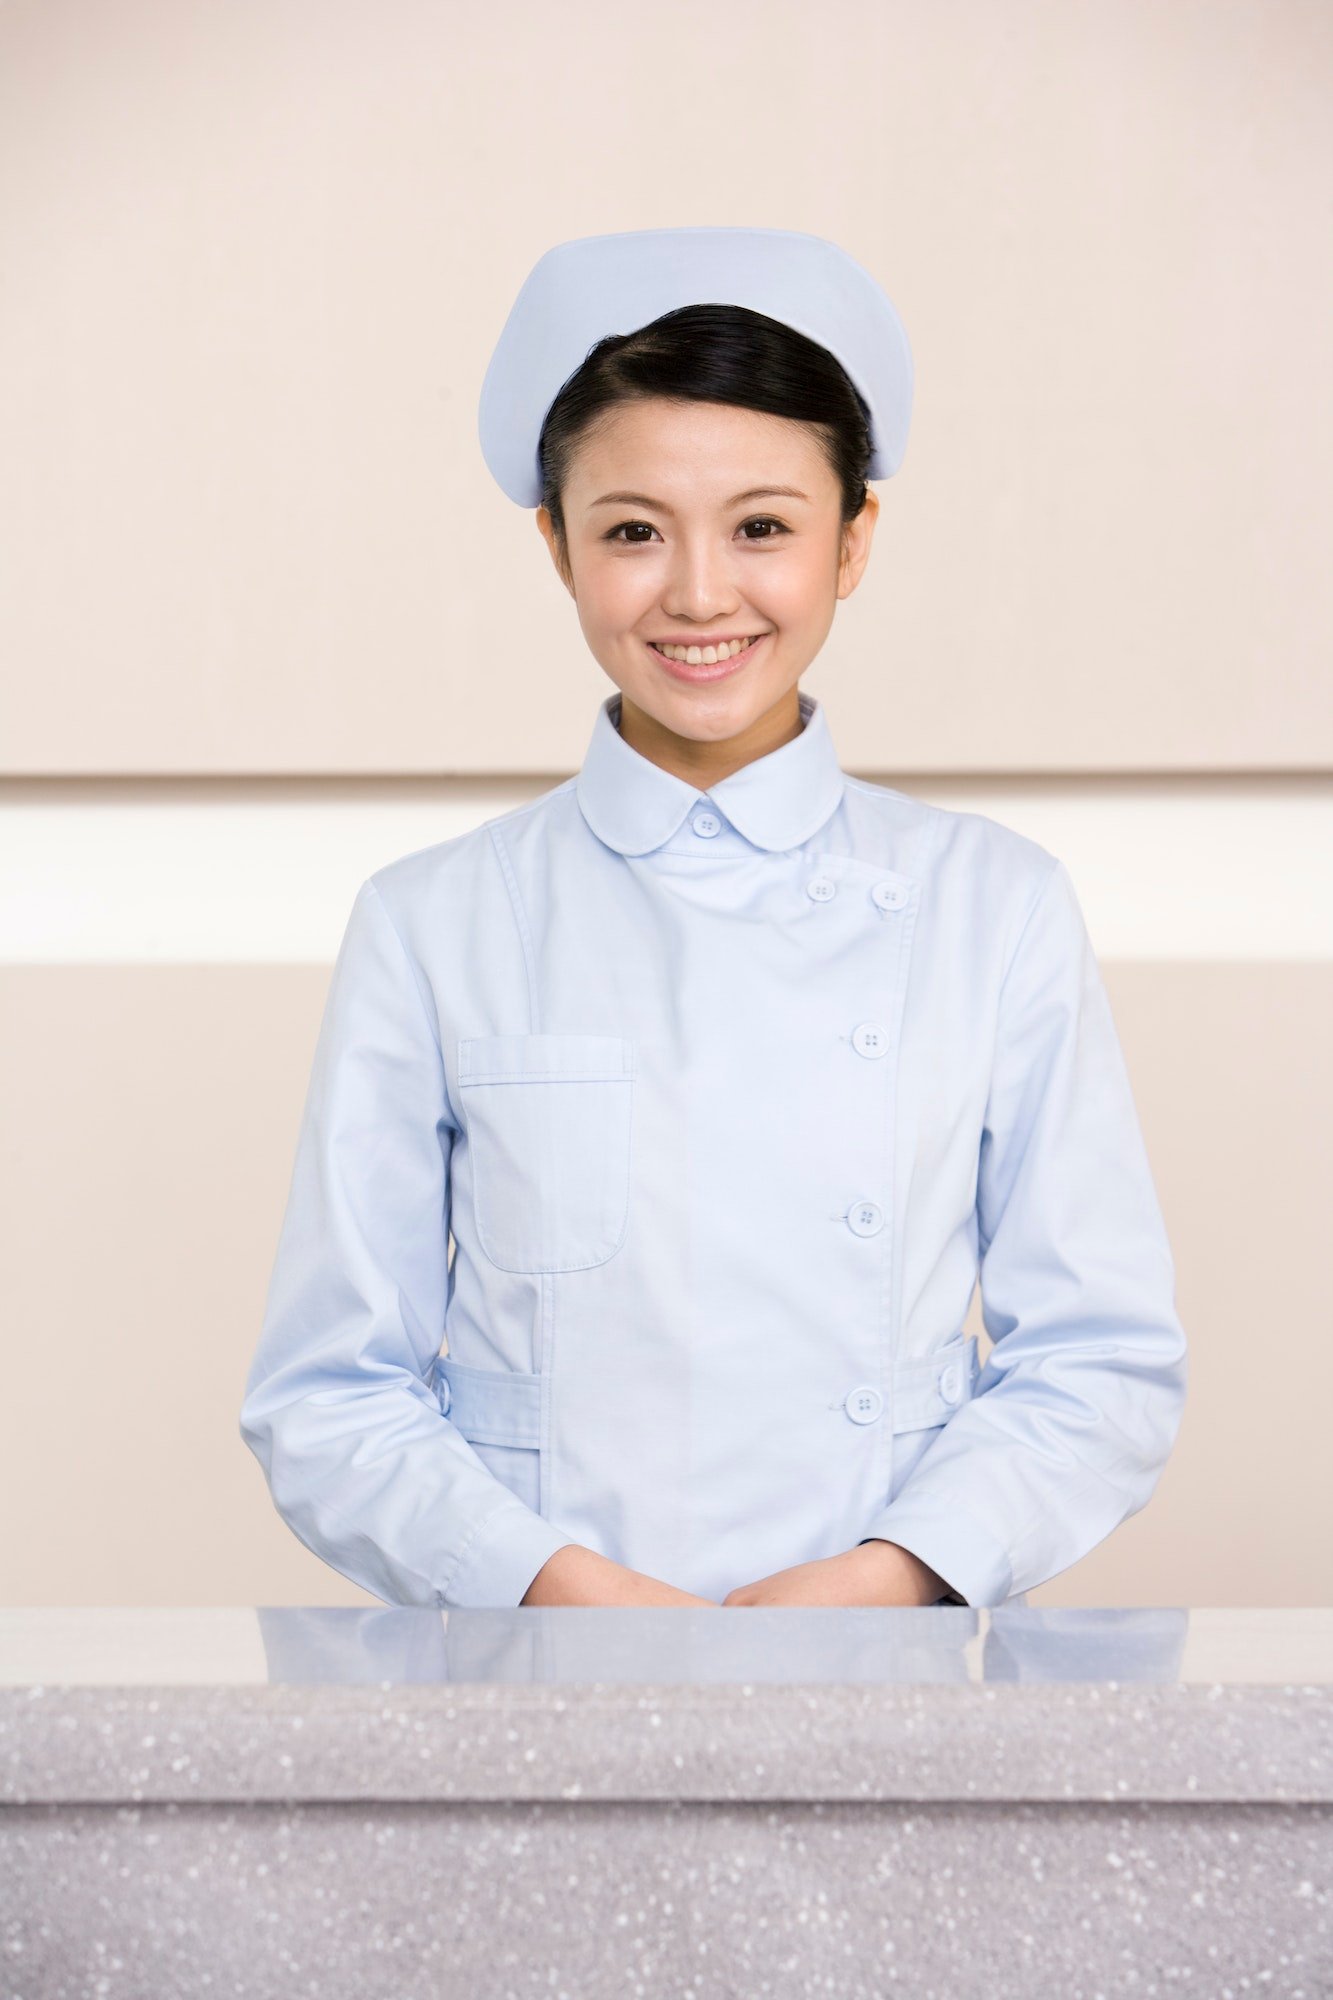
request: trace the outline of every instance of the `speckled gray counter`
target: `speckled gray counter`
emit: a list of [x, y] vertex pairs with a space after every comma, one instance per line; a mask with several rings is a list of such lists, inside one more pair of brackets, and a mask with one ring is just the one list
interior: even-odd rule
[[898, 1994], [920, 2000], [1276, 1995], [1328, 2000], [1333, 1982], [1333, 1611], [1041, 1610], [1020, 1606], [834, 1611], [20, 1610], [0, 1612], [0, 1932], [8, 2000], [158, 2000], [197, 1995], [583, 2000]]

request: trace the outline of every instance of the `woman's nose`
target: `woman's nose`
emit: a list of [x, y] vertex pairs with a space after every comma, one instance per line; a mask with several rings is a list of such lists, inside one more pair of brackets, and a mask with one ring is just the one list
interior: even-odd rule
[[729, 560], [706, 549], [678, 556], [662, 598], [663, 612], [667, 617], [706, 629], [724, 620], [736, 611], [738, 599], [730, 574]]

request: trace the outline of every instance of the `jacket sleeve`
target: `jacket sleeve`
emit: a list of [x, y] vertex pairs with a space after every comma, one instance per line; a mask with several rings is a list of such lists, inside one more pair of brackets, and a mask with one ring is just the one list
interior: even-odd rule
[[951, 1586], [947, 1601], [993, 1606], [1068, 1569], [1149, 1500], [1178, 1433], [1187, 1387], [1187, 1342], [1174, 1306], [1175, 1271], [1110, 1007], [1073, 885], [1062, 861], [1054, 860], [1026, 917], [1001, 984], [994, 1061], [979, 1153], [977, 1214], [983, 1318], [992, 1345], [973, 1394], [946, 1423], [894, 1500], [871, 1520], [863, 1539], [888, 1539], [917, 1555]]
[[449, 1159], [454, 1129], [438, 1038], [418, 974], [372, 878], [357, 893], [332, 973], [259, 1340], [246, 1383], [239, 1430], [264, 1470], [277, 1510], [303, 1544], [344, 1575], [389, 1604], [515, 1607], [550, 1554], [571, 1541], [509, 1491], [442, 1412], [429, 1378], [441, 1346], [448, 1292]]

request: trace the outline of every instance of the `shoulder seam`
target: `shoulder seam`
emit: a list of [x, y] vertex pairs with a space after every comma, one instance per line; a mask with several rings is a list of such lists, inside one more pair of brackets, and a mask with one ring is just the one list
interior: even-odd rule
[[371, 892], [397, 942], [408, 968], [414, 990], [432, 1041], [443, 1065], [443, 1057], [439, 1039], [422, 991], [416, 964], [403, 939], [373, 876], [366, 879], [366, 886]]
[[1000, 981], [998, 999], [1002, 1002], [1005, 989], [1012, 969], [1016, 961], [1024, 938], [1036, 911], [1044, 899], [1051, 884], [1062, 865], [1059, 857], [1051, 857], [1050, 865], [1046, 870], [1019, 927]]
[[524, 962], [527, 987], [530, 1031], [536, 1032], [540, 1027], [537, 979], [535, 970], [536, 950], [519, 884], [499, 821], [488, 822], [491, 846], [498, 862], [519, 936]]
[[452, 1127], [457, 1131], [463, 1128], [450, 1089], [447, 1063], [444, 1057], [439, 1035], [422, 989], [422, 979], [417, 964], [401, 935], [378, 885], [372, 876], [367, 878], [365, 886], [369, 888], [401, 950], [425, 1021], [430, 1039], [436, 1050], [444, 1101]]

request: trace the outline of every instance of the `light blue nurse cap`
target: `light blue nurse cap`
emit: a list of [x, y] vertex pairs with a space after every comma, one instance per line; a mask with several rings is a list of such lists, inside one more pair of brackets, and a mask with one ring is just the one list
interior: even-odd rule
[[826, 348], [839, 361], [870, 409], [872, 454], [867, 477], [887, 478], [897, 471], [905, 450], [913, 392], [913, 364], [906, 332], [890, 299], [865, 268], [834, 243], [809, 233], [766, 228], [701, 226], [614, 233], [571, 240], [547, 250], [526, 277], [505, 323], [482, 381], [478, 432], [484, 459], [505, 494], [525, 508], [541, 504], [540, 431], [551, 404], [597, 342], [611, 333], [629, 334], [676, 307], [704, 303], [735, 304], [780, 320]]

